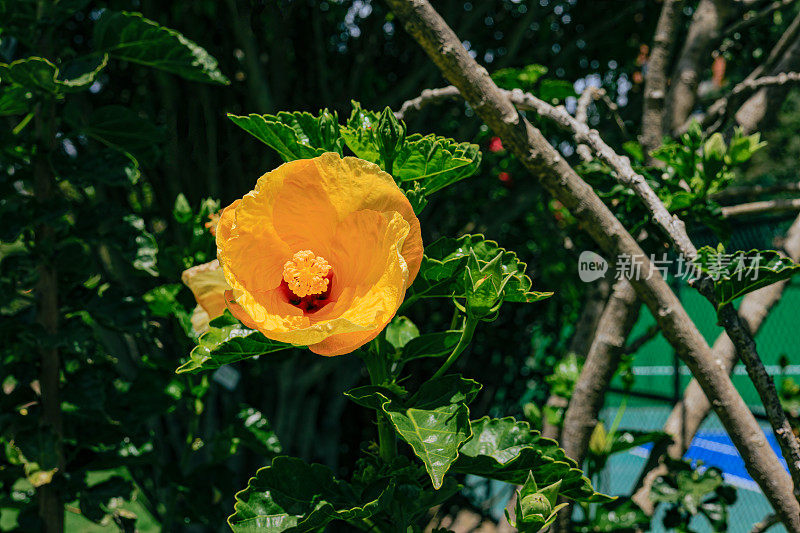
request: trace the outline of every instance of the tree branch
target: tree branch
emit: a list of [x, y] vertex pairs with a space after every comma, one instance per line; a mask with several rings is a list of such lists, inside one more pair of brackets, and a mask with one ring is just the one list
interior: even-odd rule
[[677, 21], [682, 3], [675, 0], [665, 0], [657, 24], [654, 37], [654, 44], [647, 65], [645, 76], [644, 99], [641, 142], [649, 158], [649, 152], [660, 146], [665, 130], [665, 105], [667, 86], [667, 79], [666, 72], [677, 28]]
[[485, 68], [479, 66], [466, 50], [458, 38], [426, 0], [386, 0], [390, 7], [443, 73], [458, 89], [473, 109], [501, 138], [505, 146], [514, 153], [531, 174], [573, 214], [602, 249], [611, 256], [627, 255], [633, 258], [649, 272], [655, 273], [647, 279], [634, 279], [630, 281], [659, 324], [664, 335], [698, 378], [741, 454], [749, 471], [790, 530], [800, 530], [800, 505], [792, 494], [792, 485], [780, 462], [771, 452], [765, 436], [728, 376], [712, 361], [709, 347], [671, 290], [640, 247], [588, 184], [583, 181], [542, 135], [514, 107], [509, 98], [494, 84]]
[[676, 129], [683, 123], [694, 107], [697, 95], [697, 89], [701, 72], [706, 68], [711, 59], [710, 49], [712, 43], [719, 38], [720, 31], [730, 11], [730, 2], [726, 0], [700, 0], [692, 18], [684, 44], [678, 57], [672, 77], [672, 84], [668, 93], [666, 105], [669, 116], [669, 131]]
[[800, 182], [790, 182], [766, 186], [758, 185], [749, 186], [729, 187], [710, 196], [717, 202], [730, 203], [734, 200], [737, 200], [742, 198], [753, 199], [759, 196], [780, 193], [800, 192]]
[[762, 201], [722, 207], [722, 217], [727, 218], [768, 213], [800, 210], [800, 197], [793, 199], [779, 199]]
[[600, 319], [595, 336], [565, 414], [561, 443], [567, 455], [582, 464], [592, 432], [597, 423], [597, 418], [605, 399], [605, 393], [618, 366], [626, 341], [638, 318], [640, 306], [635, 290], [629, 281], [623, 278], [617, 281], [614, 285], [612, 293]]
[[[638, 482], [639, 488], [633, 497], [644, 510], [653, 513], [653, 504], [648, 495], [653, 481], [667, 470], [663, 463], [664, 453], [676, 459], [683, 456], [703, 421], [711, 410], [712, 406], [704, 394], [696, 379], [693, 379], [684, 391], [683, 399], [673, 409], [665, 425], [663, 430], [674, 438], [671, 446], [655, 446], [652, 450]], [[790, 283], [786, 280], [761, 289], [745, 296], [739, 310], [751, 332], [757, 333], [765, 321], [769, 313], [780, 300], [784, 290]], [[713, 358], [721, 364], [726, 373], [730, 373], [736, 362], [736, 350], [727, 333], [723, 332], [716, 340], [713, 347]], [[797, 217], [788, 232], [782, 247], [787, 256], [794, 261], [800, 261], [800, 217]]]

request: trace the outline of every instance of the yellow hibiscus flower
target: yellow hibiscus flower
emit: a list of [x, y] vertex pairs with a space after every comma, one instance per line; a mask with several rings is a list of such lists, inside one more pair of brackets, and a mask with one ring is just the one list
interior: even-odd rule
[[[308, 347], [317, 354], [332, 356], [348, 353], [376, 337], [394, 316], [419, 269], [423, 251], [419, 222], [408, 200], [389, 175], [372, 163], [352, 157], [341, 158], [337, 153], [326, 153], [318, 157], [286, 163], [261, 177], [253, 190], [223, 210], [216, 234], [219, 261], [227, 286], [219, 282], [215, 291], [224, 290], [228, 309], [247, 326], [258, 330], [270, 339]], [[200, 300], [200, 284], [184, 278], [211, 319], [222, 313], [218, 310], [206, 308]]]

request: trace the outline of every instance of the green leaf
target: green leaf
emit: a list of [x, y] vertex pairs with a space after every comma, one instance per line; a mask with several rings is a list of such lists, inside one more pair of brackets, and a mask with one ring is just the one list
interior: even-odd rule
[[129, 155], [136, 159], [149, 157], [155, 144], [164, 139], [164, 131], [148, 120], [142, 118], [134, 111], [126, 107], [115, 105], [110, 105], [95, 109], [87, 116], [81, 115], [74, 109], [65, 114], [65, 118], [74, 128], [113, 149]]
[[384, 483], [382, 487], [362, 492], [346, 482], [336, 479], [329, 468], [318, 464], [307, 464], [299, 458], [280, 456], [273, 459], [271, 465], [257, 471], [255, 477], [251, 478], [246, 489], [236, 494], [235, 511], [227, 520], [234, 533], [268, 533], [289, 532], [296, 533], [317, 531], [333, 520], [358, 520], [370, 517], [381, 510], [391, 499], [394, 487], [392, 483]]
[[241, 443], [262, 456], [270, 456], [281, 452], [282, 448], [278, 439], [269, 422], [261, 412], [252, 407], [244, 406], [237, 415], [236, 417], [240, 424], [235, 427], [235, 433], [241, 439]]
[[114, 498], [130, 499], [133, 488], [132, 482], [120, 476], [116, 475], [104, 481], [95, 484], [80, 491], [79, 496], [79, 506], [82, 515], [91, 520], [98, 523], [106, 516], [108, 508], [109, 501]]
[[503, 89], [510, 90], [518, 88], [524, 91], [531, 91], [539, 79], [548, 72], [548, 68], [542, 65], [536, 64], [531, 64], [521, 68], [508, 68], [500, 69], [491, 75], [492, 79]]
[[550, 387], [550, 393], [556, 396], [569, 399], [579, 378], [582, 366], [582, 362], [573, 352], [566, 355], [555, 365], [552, 373], [544, 378]]
[[471, 176], [476, 172], [481, 161], [481, 153], [477, 145], [465, 142], [460, 144], [451, 139], [434, 135], [427, 135], [413, 134], [408, 136], [395, 157], [392, 172], [393, 177], [400, 183], [409, 182], [418, 182], [424, 189], [426, 195], [432, 194], [458, 181]]
[[[406, 188], [423, 191], [425, 195], [429, 195], [455, 182], [470, 176], [476, 172], [481, 160], [481, 154], [478, 146], [470, 143], [458, 143], [454, 140], [434, 135], [412, 134], [392, 150], [392, 160], [391, 173], [397, 183]], [[385, 170], [389, 170], [381, 155], [384, 148], [378, 134], [379, 125], [382, 124], [379, 114], [362, 109], [358, 102], [353, 102], [353, 111], [345, 126], [341, 127], [341, 134], [347, 146], [357, 157], [377, 164]], [[406, 126], [400, 122], [403, 131]]]
[[191, 351], [189, 360], [177, 369], [177, 373], [192, 373], [219, 368], [220, 366], [256, 356], [279, 351], [293, 346], [268, 339], [259, 332], [245, 327], [240, 323], [226, 310], [224, 315], [210, 322], [210, 330], [199, 337], [198, 345]]
[[541, 82], [538, 93], [539, 98], [552, 103], [566, 98], [572, 96], [576, 96], [573, 84], [566, 80], [546, 79]]
[[39, 57], [30, 57], [18, 60], [8, 64], [0, 63], [0, 82], [13, 83], [29, 90], [33, 90], [55, 95], [86, 90], [95, 80], [100, 71], [106, 66], [107, 56], [102, 55], [97, 57], [92, 61], [84, 61], [79, 68], [74, 66], [71, 70], [73, 77], [65, 79], [57, 66], [47, 59]]
[[614, 501], [603, 503], [597, 507], [594, 517], [589, 526], [579, 527], [579, 532], [606, 533], [640, 530], [650, 530], [650, 518], [634, 501], [629, 498], [621, 497]]
[[179, 193], [175, 201], [173, 208], [173, 216], [176, 221], [182, 224], [188, 223], [195, 216], [187, 199], [183, 193]]
[[590, 482], [572, 459], [568, 458], [555, 441], [541, 437], [539, 432], [532, 430], [527, 422], [518, 422], [512, 418], [493, 419], [485, 417], [471, 423], [473, 438], [461, 447], [459, 458], [453, 466], [453, 472], [471, 474], [516, 484], [523, 484], [531, 471], [540, 486], [551, 485], [561, 480], [559, 494], [574, 500], [584, 502], [596, 502], [609, 501], [610, 497], [594, 491]]
[[306, 112], [280, 112], [276, 115], [263, 115], [251, 114], [247, 116], [227, 115], [235, 124], [278, 152], [283, 161], [312, 158], [331, 151], [342, 155], [343, 140], [340, 136], [337, 115], [325, 109], [316, 116]]
[[503, 288], [502, 295], [504, 301], [515, 302], [534, 302], [550, 296], [554, 293], [531, 291], [532, 281], [525, 273], [527, 265], [519, 260], [514, 252], [506, 251], [493, 241], [486, 240], [483, 235], [464, 235], [458, 239], [446, 238], [439, 239], [426, 248], [419, 275], [409, 292], [409, 298], [430, 297], [446, 297], [465, 298], [464, 273], [470, 255], [473, 251], [481, 267], [501, 254], [500, 271], [505, 274], [510, 274], [510, 278]]
[[402, 361], [408, 361], [420, 358], [429, 357], [436, 357], [448, 354], [453, 350], [461, 337], [463, 331], [457, 330], [448, 330], [450, 331], [438, 332], [421, 335], [412, 339], [403, 346], [402, 357]]
[[186, 38], [182, 34], [143, 17], [140, 13], [126, 12], [118, 12], [106, 10], [95, 25], [93, 37], [95, 47], [115, 58], [132, 62], [176, 74], [188, 80], [208, 83], [229, 84], [228, 79], [219, 71], [217, 61], [204, 49]]
[[409, 319], [403, 316], [395, 316], [387, 327], [385, 333], [387, 342], [397, 349], [402, 349], [409, 341], [420, 336], [419, 330], [415, 324]]
[[652, 485], [651, 496], [654, 502], [663, 502], [673, 504], [680, 510], [692, 515], [708, 512], [709, 519], [713, 522], [725, 522], [727, 518], [726, 513], [727, 504], [735, 502], [736, 497], [733, 488], [724, 484], [722, 472], [719, 468], [711, 467], [700, 472], [699, 465], [692, 465], [688, 461], [678, 460], [668, 460], [669, 473], [656, 479]]
[[723, 306], [748, 293], [777, 282], [787, 279], [800, 272], [800, 266], [774, 250], [752, 250], [748, 252], [740, 251], [733, 253], [726, 253], [724, 248], [717, 250], [709, 246], [705, 246], [699, 250], [694, 262], [703, 273], [711, 277], [714, 282], [714, 289], [718, 310]]
[[[444, 476], [452, 464], [457, 459], [459, 447], [471, 437], [467, 404], [473, 400], [481, 386], [476, 382], [457, 375], [448, 375], [424, 383], [410, 401], [402, 401], [397, 398], [392, 398], [376, 388], [370, 391], [363, 387], [349, 392], [349, 396], [363, 405], [380, 403], [381, 410], [387, 415], [401, 439], [410, 445], [415, 453], [423, 462], [435, 489], [439, 489], [444, 481]], [[371, 391], [373, 398], [368, 399]]]
[[23, 114], [29, 112], [32, 108], [32, 95], [31, 91], [24, 87], [16, 85], [0, 87], [0, 116], [5, 116]]

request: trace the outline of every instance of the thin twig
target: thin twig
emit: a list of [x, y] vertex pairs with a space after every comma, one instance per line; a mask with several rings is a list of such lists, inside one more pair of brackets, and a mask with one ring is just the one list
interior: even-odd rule
[[778, 518], [774, 513], [767, 516], [760, 522], [754, 525], [750, 533], [763, 533], [775, 525], [779, 522]]
[[[710, 105], [706, 114], [701, 117], [699, 123], [706, 133], [714, 132], [725, 123], [733, 110], [737, 107], [739, 103], [745, 100], [760, 89], [766, 87], [779, 86], [800, 82], [800, 72], [785, 72], [772, 76], [767, 76], [751, 79], [746, 79], [738, 84], [727, 94]], [[694, 118], [687, 121], [675, 131], [676, 136], [685, 133]]]
[[779, 199], [755, 202], [722, 207], [722, 214], [723, 218], [728, 218], [742, 216], [779, 212], [800, 210], [800, 197], [793, 199]]
[[765, 186], [760, 185], [729, 187], [711, 195], [711, 198], [718, 202], [727, 203], [743, 198], [753, 199], [759, 196], [780, 193], [787, 193], [800, 192], [800, 181]]

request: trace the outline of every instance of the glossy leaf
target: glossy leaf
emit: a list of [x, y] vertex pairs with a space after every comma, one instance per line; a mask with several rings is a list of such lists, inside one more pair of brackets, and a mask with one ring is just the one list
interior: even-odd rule
[[317, 531], [333, 520], [357, 520], [369, 517], [382, 509], [391, 497], [393, 490], [393, 484], [384, 485], [382, 489], [362, 493], [348, 483], [336, 479], [330, 469], [322, 465], [305, 463], [299, 458], [280, 456], [275, 458], [270, 466], [260, 469], [249, 481], [246, 489], [236, 494], [235, 513], [227, 520], [234, 533], [247, 533], [252, 532], [267, 533], [290, 532], [296, 533]]
[[444, 480], [444, 475], [458, 456], [458, 448], [471, 437], [468, 404], [481, 388], [477, 382], [454, 375], [447, 375], [435, 380], [429, 381], [422, 385], [412, 401], [403, 401], [396, 397], [393, 398], [377, 387], [370, 389], [363, 387], [349, 391], [348, 395], [362, 405], [380, 405], [382, 411], [387, 415], [401, 439], [410, 445], [415, 453], [423, 462], [435, 489], [440, 489]]
[[207, 51], [178, 32], [160, 25], [156, 22], [143, 17], [140, 13], [126, 12], [118, 12], [106, 10], [95, 25], [93, 38], [95, 47], [115, 58], [132, 62], [176, 74], [186, 79], [193, 81], [222, 84], [229, 84], [228, 80], [220, 71], [216, 60]]
[[210, 330], [200, 336], [197, 346], [192, 350], [189, 360], [177, 369], [177, 373], [192, 373], [219, 368], [220, 366], [256, 356], [279, 351], [293, 346], [268, 339], [259, 332], [245, 327], [235, 319], [226, 311], [224, 315], [210, 322]]
[[39, 57], [30, 57], [18, 60], [8, 64], [0, 63], [0, 82], [16, 84], [29, 90], [39, 91], [53, 95], [81, 91], [87, 89], [95, 80], [100, 71], [106, 66], [107, 56], [101, 55], [94, 60], [83, 63], [81, 68], [72, 69], [74, 78], [64, 78], [59, 68], [47, 59]]
[[[392, 153], [391, 175], [400, 184], [408, 183], [408, 187], [419, 186], [425, 195], [429, 195], [449, 185], [474, 174], [481, 162], [481, 154], [478, 146], [470, 143], [458, 143], [451, 139], [433, 135], [412, 134], [407, 136]], [[362, 109], [357, 102], [353, 102], [353, 111], [345, 126], [340, 131], [348, 148], [355, 153], [357, 157], [379, 164], [385, 170], [389, 170], [381, 155], [381, 140], [378, 133], [380, 114]]]
[[343, 142], [339, 134], [338, 120], [335, 113], [331, 114], [327, 109], [320, 112], [319, 117], [306, 112], [280, 112], [276, 115], [263, 115], [251, 114], [247, 116], [227, 115], [235, 124], [278, 152], [281, 158], [285, 161], [310, 158], [332, 151], [342, 154]]
[[502, 289], [502, 300], [512, 302], [533, 302], [549, 297], [552, 293], [531, 291], [532, 281], [525, 273], [527, 265], [519, 260], [514, 252], [503, 249], [494, 241], [486, 240], [484, 235], [464, 235], [458, 239], [442, 238], [427, 246], [418, 278], [409, 292], [409, 298], [430, 297], [449, 297], [462, 298], [466, 297], [463, 274], [470, 254], [474, 252], [479, 265], [483, 266], [501, 254], [500, 265], [500, 272], [511, 277]]
[[462, 179], [469, 177], [476, 172], [481, 161], [481, 153], [478, 146], [470, 143], [458, 143], [451, 139], [433, 135], [412, 134], [408, 136], [395, 158], [392, 173], [397, 182], [418, 182], [423, 187], [426, 195], [432, 194]]
[[459, 449], [460, 456], [452, 468], [454, 472], [471, 474], [516, 484], [523, 484], [531, 471], [539, 486], [547, 486], [561, 480], [559, 494], [571, 499], [584, 502], [599, 502], [611, 500], [608, 496], [595, 492], [590, 482], [572, 459], [568, 458], [555, 441], [541, 437], [539, 432], [532, 430], [527, 422], [519, 422], [510, 417], [499, 419], [484, 418], [471, 422], [473, 438]]
[[753, 250], [746, 252], [725, 253], [724, 249], [717, 249], [707, 246], [698, 250], [698, 255], [694, 262], [702, 272], [714, 279], [714, 289], [718, 309], [739, 297], [761, 288], [789, 278], [796, 274], [800, 273], [800, 266], [776, 251], [770, 250], [765, 251]]

